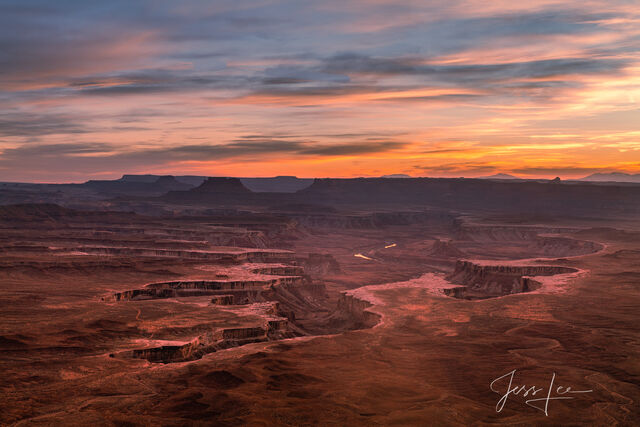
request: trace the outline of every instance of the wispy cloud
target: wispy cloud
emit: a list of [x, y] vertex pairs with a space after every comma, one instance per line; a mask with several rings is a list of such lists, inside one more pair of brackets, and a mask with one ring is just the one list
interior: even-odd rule
[[91, 132], [81, 122], [70, 115], [50, 113], [44, 114], [40, 114], [28, 112], [0, 112], [0, 136], [9, 137], [36, 137], [54, 134], [74, 134]]
[[[181, 172], [185, 167], [232, 175], [241, 169], [260, 176], [269, 173], [312, 173], [327, 176], [339, 169], [342, 176], [415, 171], [419, 173], [471, 175], [494, 171], [518, 171], [532, 175], [569, 174], [606, 168], [633, 170], [640, 164], [637, 119], [640, 90], [640, 13], [631, 1], [559, 2], [555, 0], [528, 2], [463, 0], [395, 1], [334, 0], [303, 2], [292, 0], [261, 1], [171, 2], [114, 0], [109, 2], [8, 0], [0, 3], [0, 170], [7, 179], [31, 179], [26, 165], [53, 179], [65, 179], [71, 169], [101, 174], [153, 170]], [[453, 141], [474, 141], [464, 147]]]

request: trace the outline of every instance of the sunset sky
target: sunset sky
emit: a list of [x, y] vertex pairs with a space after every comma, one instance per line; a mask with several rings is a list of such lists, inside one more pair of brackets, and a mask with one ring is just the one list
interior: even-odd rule
[[640, 172], [640, 1], [594, 1], [366, 0], [280, 1], [60, 1], [0, 0], [0, 181], [80, 182], [90, 178], [111, 179], [126, 173], [187, 174], [221, 176], [248, 176], [351, 177], [401, 173], [417, 176], [482, 176], [502, 172], [524, 177], [574, 178], [605, 171]]

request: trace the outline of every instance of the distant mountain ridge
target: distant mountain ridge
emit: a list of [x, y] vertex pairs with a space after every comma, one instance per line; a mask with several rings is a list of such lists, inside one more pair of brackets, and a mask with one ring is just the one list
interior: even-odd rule
[[585, 177], [578, 180], [580, 181], [603, 182], [623, 182], [640, 183], [640, 174], [631, 174], [619, 172], [612, 172], [610, 173], [595, 173]]
[[[275, 176], [277, 177], [242, 178], [238, 178], [245, 187], [254, 192], [271, 192], [292, 193], [308, 187], [313, 183], [314, 179], [298, 178], [295, 176]], [[140, 175], [132, 174], [125, 174], [117, 181], [131, 183], [155, 183], [162, 176], [151, 174], [144, 174]], [[186, 175], [177, 175], [172, 177], [180, 183], [187, 184], [194, 188], [200, 186], [210, 177], [206, 176]]]
[[269, 192], [294, 193], [308, 187], [313, 184], [314, 179], [298, 178], [295, 176], [275, 176], [277, 177], [261, 178], [240, 178], [240, 181], [253, 192]]
[[[580, 217], [600, 217], [605, 215], [640, 215], [640, 183], [626, 182], [598, 182], [541, 180], [444, 178], [389, 179], [385, 178], [317, 179], [307, 188], [294, 192], [254, 192], [238, 178], [211, 178], [197, 188], [181, 183], [171, 176], [159, 177], [153, 182], [133, 182], [125, 180], [92, 181], [82, 184], [42, 184], [0, 185], [0, 204], [33, 203], [54, 203], [81, 209], [92, 205], [117, 206], [119, 210], [134, 210], [141, 213], [157, 215], [173, 211], [159, 210], [157, 201], [186, 206], [214, 208], [270, 209], [287, 206], [299, 211], [312, 210], [311, 206], [345, 207], [349, 209], [435, 209], [456, 210], [468, 212], [499, 212], [507, 214], [517, 214], [553, 216], [559, 214]], [[296, 177], [264, 179], [276, 184], [283, 179], [299, 183]], [[55, 207], [43, 215], [55, 216]], [[177, 186], [185, 189], [171, 189]]]
[[519, 180], [523, 179], [509, 174], [501, 173], [497, 173], [493, 175], [478, 177], [478, 179], [495, 179], [514, 180]]
[[[133, 174], [125, 174], [117, 181], [130, 182], [135, 182], [152, 183], [157, 181], [162, 175], [146, 174], [139, 175]], [[207, 178], [207, 176], [183, 175], [179, 176], [173, 176], [176, 181], [193, 186], [194, 187], [201, 185]]]
[[122, 178], [118, 180], [90, 180], [80, 185], [104, 193], [116, 195], [124, 194], [129, 195], [137, 194], [142, 195], [157, 195], [165, 193], [169, 191], [184, 191], [193, 188], [192, 185], [179, 181], [173, 176], [168, 175], [164, 176], [146, 176], [140, 180], [127, 180]]
[[380, 177], [382, 178], [412, 178], [410, 175], [406, 174], [388, 174], [390, 175], [384, 175]]

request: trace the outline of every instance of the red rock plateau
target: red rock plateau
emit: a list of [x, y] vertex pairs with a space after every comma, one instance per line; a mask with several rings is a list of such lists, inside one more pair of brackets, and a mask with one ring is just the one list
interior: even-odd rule
[[[143, 182], [129, 176], [117, 181], [94, 181], [78, 186], [4, 186], [0, 191], [0, 361], [2, 368], [0, 419], [1, 425], [231, 425], [375, 425], [638, 425], [640, 421], [640, 318], [640, 187], [534, 182], [504, 183], [469, 180], [319, 180], [309, 186], [290, 177], [255, 182], [262, 192], [252, 191], [237, 179], [218, 178], [192, 184], [169, 177], [145, 176]], [[553, 376], [552, 395], [574, 398], [549, 400], [546, 415], [522, 390], [509, 396], [501, 411], [495, 410], [507, 384], [491, 382], [514, 370], [514, 384], [548, 389]], [[567, 386], [584, 393], [566, 395]]]

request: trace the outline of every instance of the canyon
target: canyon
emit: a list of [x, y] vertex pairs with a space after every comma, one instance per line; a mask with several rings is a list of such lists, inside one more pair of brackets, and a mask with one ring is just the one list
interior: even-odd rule
[[[640, 418], [640, 367], [636, 358], [640, 339], [637, 327], [640, 241], [637, 188], [580, 184], [476, 182], [472, 180], [355, 179], [296, 182], [294, 178], [256, 182], [254, 191], [237, 178], [202, 178], [199, 183], [165, 179], [128, 186], [135, 178], [107, 181], [57, 187], [0, 187], [0, 361], [3, 372], [0, 424], [15, 425], [424, 425], [429, 420], [442, 420], [442, 425], [537, 424], [635, 425]], [[493, 379], [513, 369], [539, 382], [553, 371], [577, 389], [590, 388], [594, 392], [571, 401], [556, 402], [548, 417], [514, 399], [499, 414], [494, 410], [498, 396], [488, 388]], [[615, 210], [591, 203], [605, 194]]]

